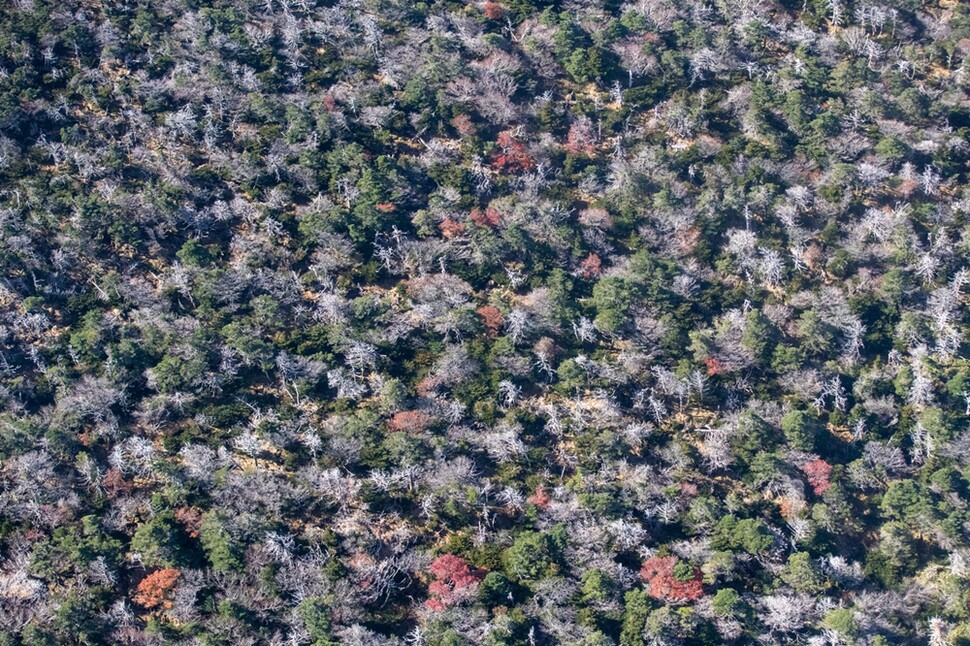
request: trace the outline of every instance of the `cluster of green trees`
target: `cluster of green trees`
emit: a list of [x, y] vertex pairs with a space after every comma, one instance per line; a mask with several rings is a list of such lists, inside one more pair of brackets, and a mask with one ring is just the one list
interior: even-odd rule
[[965, 294], [970, 280], [970, 9], [963, 2], [899, 0], [616, 1], [181, 0], [123, 3], [21, 0], [0, 4], [0, 646], [131, 644], [555, 644], [636, 646], [678, 644], [970, 644], [970, 385]]

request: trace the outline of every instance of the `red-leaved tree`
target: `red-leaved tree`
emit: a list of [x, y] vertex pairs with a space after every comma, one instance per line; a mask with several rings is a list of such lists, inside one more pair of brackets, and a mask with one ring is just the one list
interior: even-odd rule
[[502, 172], [523, 172], [535, 168], [535, 161], [532, 156], [527, 153], [524, 144], [518, 140], [511, 131], [502, 131], [497, 138], [498, 148], [492, 153], [491, 158], [493, 167]]
[[484, 15], [491, 20], [498, 20], [504, 17], [505, 11], [502, 5], [498, 3], [489, 1], [484, 4]]
[[429, 586], [430, 599], [426, 601], [426, 605], [430, 610], [439, 611], [469, 598], [475, 594], [480, 578], [478, 574], [473, 572], [465, 560], [452, 554], [444, 554], [436, 559], [429, 568], [434, 580]]
[[681, 562], [674, 556], [654, 556], [644, 562], [640, 573], [641, 579], [648, 584], [650, 595], [656, 599], [668, 602], [686, 602], [693, 601], [701, 597], [703, 593], [702, 582], [702, 574], [700, 569]]
[[450, 239], [459, 236], [464, 230], [464, 226], [458, 221], [449, 218], [442, 221], [439, 225], [439, 227], [444, 237]]
[[710, 377], [726, 371], [726, 366], [716, 358], [712, 357], [705, 358], [705, 364], [707, 368], [707, 373]]
[[451, 125], [455, 128], [458, 133], [463, 136], [468, 136], [474, 134], [477, 130], [475, 125], [470, 116], [466, 114], [458, 114], [451, 121]]
[[470, 213], [470, 219], [481, 227], [495, 228], [500, 224], [502, 218], [501, 213], [492, 207], [488, 207], [483, 211], [476, 207]]
[[596, 148], [596, 135], [591, 120], [587, 117], [581, 117], [575, 122], [571, 126], [567, 136], [567, 141], [564, 147], [568, 153], [575, 155], [590, 155], [594, 153]]
[[547, 509], [551, 501], [551, 497], [544, 487], [537, 485], [533, 494], [526, 499], [527, 502], [533, 504], [540, 509]]
[[176, 510], [175, 515], [176, 520], [183, 525], [191, 538], [198, 538], [203, 519], [202, 514], [198, 509], [191, 507], [182, 507]]
[[813, 490], [816, 495], [821, 496], [831, 486], [830, 479], [832, 470], [832, 466], [822, 459], [816, 459], [811, 461], [804, 463], [801, 468]]
[[584, 260], [579, 263], [578, 272], [582, 277], [587, 278], [598, 276], [602, 273], [602, 262], [599, 256], [595, 253], [590, 253]]
[[504, 317], [499, 309], [491, 305], [485, 305], [477, 309], [478, 314], [481, 318], [483, 324], [488, 332], [489, 336], [495, 336], [505, 323]]
[[430, 418], [427, 413], [417, 410], [397, 412], [388, 423], [388, 429], [393, 432], [422, 433], [430, 421]]

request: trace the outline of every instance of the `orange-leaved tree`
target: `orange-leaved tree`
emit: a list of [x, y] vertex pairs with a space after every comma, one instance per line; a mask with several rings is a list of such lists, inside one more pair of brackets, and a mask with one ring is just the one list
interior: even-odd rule
[[173, 605], [169, 596], [181, 574], [180, 570], [173, 568], [166, 568], [154, 572], [145, 577], [138, 585], [134, 601], [144, 607], [150, 609], [158, 607], [169, 608]]

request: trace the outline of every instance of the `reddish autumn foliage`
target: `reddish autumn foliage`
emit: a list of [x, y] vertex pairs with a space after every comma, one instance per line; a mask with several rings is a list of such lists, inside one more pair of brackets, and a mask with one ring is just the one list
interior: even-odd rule
[[492, 153], [491, 158], [493, 167], [502, 172], [522, 172], [533, 169], [535, 165], [535, 161], [532, 156], [527, 153], [524, 145], [509, 131], [503, 131], [497, 138], [498, 149]]
[[574, 155], [592, 155], [595, 151], [595, 134], [593, 131], [592, 124], [588, 118], [583, 118], [572, 124], [567, 136], [567, 141], [564, 147], [567, 152]]
[[547, 509], [551, 501], [551, 498], [547, 491], [541, 485], [536, 487], [535, 492], [526, 499], [527, 502], [533, 504], [540, 509]]
[[124, 478], [124, 475], [121, 470], [115, 467], [111, 467], [105, 473], [103, 480], [103, 485], [110, 497], [127, 494], [131, 492], [134, 487], [132, 483]]
[[726, 370], [726, 366], [716, 358], [712, 357], [705, 358], [705, 364], [707, 368], [707, 373], [710, 377], [721, 373]]
[[471, 220], [480, 226], [492, 228], [497, 227], [501, 221], [501, 214], [495, 209], [491, 207], [487, 207], [484, 212], [477, 208], [473, 209], [470, 214]]
[[804, 509], [804, 502], [798, 500], [794, 500], [790, 498], [781, 498], [776, 501], [778, 502], [780, 515], [784, 518], [789, 519], [797, 516], [800, 511]]
[[501, 4], [494, 2], [486, 2], [484, 6], [484, 15], [491, 20], [496, 20], [500, 19], [505, 15], [505, 11]]
[[[641, 578], [649, 585], [649, 594], [659, 600], [671, 602], [683, 602], [694, 601], [702, 596], [703, 590], [701, 581], [702, 575], [700, 569], [683, 564], [674, 556], [654, 556], [644, 562], [640, 574]], [[683, 576], [684, 572], [677, 572], [680, 570], [686, 571], [687, 577]]]
[[587, 278], [594, 277], [600, 275], [602, 271], [602, 263], [600, 258], [596, 253], [591, 253], [578, 265], [578, 272], [582, 277]]
[[439, 228], [445, 238], [453, 238], [461, 234], [464, 230], [464, 226], [459, 222], [448, 218], [443, 221], [439, 224]]
[[501, 329], [504, 324], [504, 317], [501, 312], [496, 307], [489, 305], [484, 305], [477, 310], [478, 315], [482, 318], [483, 323], [490, 335], [494, 335]]
[[426, 602], [426, 606], [432, 610], [439, 611], [473, 595], [477, 588], [480, 577], [477, 573], [473, 572], [465, 560], [452, 554], [444, 554], [436, 559], [428, 568], [435, 580], [429, 585], [429, 593], [433, 597]]
[[172, 604], [168, 597], [180, 575], [180, 571], [173, 568], [166, 568], [152, 573], [144, 578], [138, 585], [134, 601], [138, 604], [149, 609], [159, 607], [170, 608]]
[[476, 582], [478, 580], [472, 573], [470, 568], [465, 560], [453, 554], [444, 554], [436, 559], [429, 568], [430, 571], [435, 578], [440, 581], [448, 581], [460, 587]]
[[779, 501], [779, 505], [780, 513], [783, 518], [792, 518], [794, 510], [794, 506], [791, 500], [787, 498], [781, 498]]
[[430, 419], [427, 413], [417, 410], [403, 411], [395, 414], [388, 424], [389, 429], [396, 432], [401, 431], [411, 433], [420, 433], [426, 428]]
[[183, 507], [176, 510], [175, 515], [176, 520], [184, 526], [190, 537], [194, 538], [198, 537], [202, 522], [202, 515], [200, 511], [191, 507]]
[[802, 464], [801, 469], [806, 476], [816, 495], [820, 496], [829, 488], [831, 484], [829, 479], [833, 468], [825, 461], [821, 459], [816, 459]]
[[461, 136], [468, 136], [474, 134], [477, 130], [471, 118], [466, 114], [460, 114], [451, 119], [451, 124]]
[[428, 396], [441, 384], [441, 380], [436, 376], [429, 376], [420, 380], [416, 387], [416, 392], [419, 396], [424, 397]]
[[487, 207], [485, 211], [485, 221], [488, 226], [495, 227], [500, 226], [502, 219], [502, 214], [496, 209], [491, 207]]
[[518, 141], [515, 134], [512, 131], [506, 130], [498, 134], [496, 141], [498, 145], [503, 149], [511, 149], [522, 146], [521, 142]]
[[459, 222], [449, 218], [447, 218], [439, 224], [439, 228], [445, 238], [452, 238], [461, 234], [464, 230], [464, 226]]
[[916, 180], [907, 178], [902, 180], [897, 187], [896, 190], [897, 195], [903, 198], [909, 198], [914, 194], [919, 187], [919, 184]]
[[701, 238], [701, 232], [699, 228], [695, 227], [690, 227], [676, 234], [675, 237], [681, 250], [685, 253], [689, 253], [694, 249]]

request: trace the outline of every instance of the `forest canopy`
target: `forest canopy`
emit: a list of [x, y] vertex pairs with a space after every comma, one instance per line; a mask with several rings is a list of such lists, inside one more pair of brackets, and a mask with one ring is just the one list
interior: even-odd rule
[[460, 645], [691, 646], [722, 644], [970, 645], [970, 364], [966, 297], [970, 281], [970, 4], [956, 0], [426, 0], [12, 0], [0, 3], [0, 646]]

